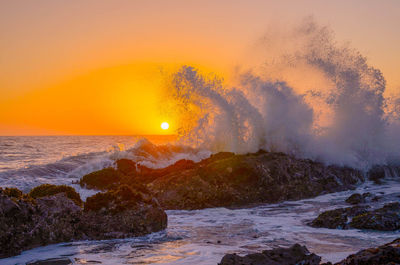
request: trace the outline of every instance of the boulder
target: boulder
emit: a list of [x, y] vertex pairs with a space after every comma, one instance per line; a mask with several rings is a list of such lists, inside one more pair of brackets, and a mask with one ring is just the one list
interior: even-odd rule
[[322, 213], [309, 224], [313, 227], [322, 228], [339, 229], [349, 229], [349, 221], [351, 217], [366, 213], [368, 207], [366, 206], [360, 207], [362, 206], [353, 206], [355, 207], [342, 208], [326, 211]]
[[[73, 192], [63, 186], [44, 186], [34, 189], [30, 192], [35, 198], [28, 195], [24, 195], [17, 198], [10, 196], [0, 189], [0, 258], [19, 254], [23, 250], [55, 243], [77, 240], [96, 239], [96, 240], [139, 236], [165, 229], [167, 225], [167, 215], [159, 206], [155, 199], [133, 190], [127, 186], [122, 186], [115, 190], [100, 193], [88, 198], [83, 209], [79, 206], [80, 197], [76, 198], [72, 187]], [[51, 195], [46, 195], [47, 191]], [[74, 197], [70, 198], [72, 193]]]
[[400, 229], [400, 203], [398, 202], [387, 204], [381, 208], [374, 210], [368, 210], [369, 206], [357, 206], [345, 208], [340, 208], [328, 211], [322, 213], [309, 224], [313, 227], [321, 227], [333, 229], [347, 229], [351, 228], [376, 230], [383, 231], [392, 231]]
[[370, 248], [360, 251], [355, 254], [349, 256], [345, 259], [335, 264], [336, 265], [379, 265], [400, 264], [400, 238], [389, 243], [379, 247], [375, 248]]
[[219, 265], [251, 265], [255, 264], [260, 265], [290, 265], [294, 264], [311, 265], [319, 265], [322, 258], [318, 256], [309, 252], [305, 246], [300, 246], [298, 243], [289, 248], [279, 248], [271, 250], [266, 250], [259, 253], [249, 254], [243, 257], [235, 254], [228, 254], [223, 257]]
[[395, 202], [393, 203], [385, 204], [383, 207], [376, 210], [367, 212], [356, 216], [351, 220], [350, 225], [351, 227], [361, 229], [367, 229], [385, 231], [392, 231], [400, 229], [400, 202]]
[[366, 197], [367, 197], [371, 194], [367, 193], [362, 194], [356, 193], [354, 193], [345, 200], [347, 203], [355, 205], [358, 204], [367, 202], [366, 201]]

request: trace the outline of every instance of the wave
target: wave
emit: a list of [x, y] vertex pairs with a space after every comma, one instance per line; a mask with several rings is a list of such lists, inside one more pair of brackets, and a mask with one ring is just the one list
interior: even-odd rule
[[69, 185], [78, 180], [84, 175], [107, 167], [113, 167], [116, 160], [124, 158], [130, 159], [138, 163], [151, 168], [161, 168], [169, 166], [179, 160], [184, 159], [192, 160], [197, 162], [210, 156], [211, 152], [207, 150], [198, 149], [177, 145], [168, 144], [162, 145], [155, 145], [143, 137], [131, 148], [124, 150], [119, 145], [106, 151], [98, 152], [93, 152], [66, 157], [56, 162], [39, 165], [32, 165], [25, 168], [7, 170], [0, 172], [0, 178], [1, 186], [6, 187], [16, 187], [27, 193], [32, 187], [46, 183], [61, 185], [59, 184], [65, 184]]
[[233, 79], [228, 82], [213, 74], [205, 74], [191, 66], [182, 66], [179, 70], [167, 77], [166, 88], [170, 108], [166, 110], [174, 115], [177, 124], [183, 124], [178, 131], [180, 142], [196, 148], [203, 148], [213, 151], [229, 151], [237, 153], [257, 152], [260, 148], [269, 151], [279, 151], [332, 164], [345, 165], [361, 169], [367, 169], [376, 164], [384, 164], [399, 163], [400, 153], [400, 132], [399, 97], [385, 98], [386, 81], [380, 70], [369, 65], [367, 59], [347, 44], [340, 44], [334, 40], [334, 33], [328, 28], [317, 25], [312, 19], [306, 19], [301, 25], [285, 32], [267, 34], [260, 43], [265, 49], [266, 58], [261, 67], [239, 67]]

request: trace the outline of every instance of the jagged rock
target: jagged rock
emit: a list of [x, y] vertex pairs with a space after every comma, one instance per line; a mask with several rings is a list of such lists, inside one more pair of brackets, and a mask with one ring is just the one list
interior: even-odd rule
[[[69, 198], [68, 193], [75, 194], [61, 185], [49, 188], [51, 195], [45, 195], [49, 187], [34, 189], [28, 194], [40, 195], [36, 199], [26, 194], [17, 198], [10, 196], [0, 188], [0, 258], [18, 254], [23, 250], [54, 243], [65, 242], [74, 240], [119, 238], [137, 236], [165, 229], [167, 225], [167, 217], [165, 212], [160, 208], [155, 199], [132, 190], [129, 186], [122, 186], [118, 189], [97, 194], [89, 198], [83, 209], [76, 203], [76, 198]], [[54, 195], [54, 191], [60, 191]]]
[[308, 160], [299, 159], [280, 153], [259, 152], [254, 154], [240, 155], [234, 155], [230, 153], [217, 154], [196, 164], [193, 168], [172, 172], [151, 182], [148, 186], [163, 207], [167, 209], [194, 209], [225, 206], [226, 207], [247, 205], [253, 203], [261, 203], [265, 202], [272, 203], [287, 200], [294, 200], [312, 197], [325, 193], [339, 191], [353, 188], [355, 184], [361, 182], [363, 178], [360, 172], [352, 169], [325, 165]]
[[116, 169], [110, 168], [91, 173], [83, 177], [79, 182], [83, 186], [104, 190], [108, 190], [125, 184], [140, 192], [154, 195], [165, 209], [197, 209], [209, 207], [232, 206], [240, 206], [254, 203], [271, 202], [277, 202], [285, 200], [294, 200], [313, 197], [323, 193], [340, 191], [353, 188], [358, 183], [364, 180], [360, 171], [348, 168], [333, 166], [325, 166], [321, 163], [314, 162], [306, 159], [298, 159], [282, 153], [274, 153], [262, 151], [253, 154], [239, 155], [226, 152], [218, 153], [197, 163], [187, 160], [181, 160], [170, 166], [160, 169], [151, 169], [129, 160], [123, 159], [116, 161]]
[[400, 205], [399, 201], [394, 203], [390, 203], [379, 209], [355, 216], [350, 223], [350, 227], [361, 229], [368, 229], [386, 231], [392, 231], [400, 229]]
[[380, 246], [376, 248], [371, 248], [359, 251], [355, 254], [349, 256], [345, 259], [335, 264], [336, 265], [391, 265], [400, 264], [400, 238], [390, 243]]
[[347, 229], [351, 228], [376, 230], [385, 231], [391, 231], [400, 229], [400, 205], [399, 201], [394, 203], [387, 204], [383, 207], [375, 210], [368, 211], [368, 206], [357, 206], [345, 208], [341, 208], [323, 212], [309, 224], [315, 227], [321, 227], [333, 229]]
[[336, 229], [349, 229], [349, 220], [351, 217], [359, 215], [367, 212], [367, 206], [353, 206], [355, 207], [342, 208], [326, 211], [322, 213], [309, 224], [313, 227], [321, 228], [321, 227], [325, 228]]
[[289, 248], [279, 248], [271, 250], [266, 250], [261, 253], [256, 253], [247, 255], [242, 257], [235, 254], [228, 254], [223, 257], [219, 265], [284, 265], [298, 264], [307, 265], [320, 265], [321, 257], [310, 253], [305, 246], [300, 246], [298, 243]]

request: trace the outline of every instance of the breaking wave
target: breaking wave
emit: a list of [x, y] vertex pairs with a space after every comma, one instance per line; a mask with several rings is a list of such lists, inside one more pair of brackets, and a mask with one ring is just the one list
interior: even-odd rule
[[176, 124], [185, 124], [177, 130], [182, 143], [215, 151], [230, 151], [238, 153], [256, 152], [260, 149], [283, 152], [330, 163], [366, 169], [376, 164], [385, 164], [398, 163], [400, 156], [400, 138], [399, 99], [395, 97], [385, 98], [386, 81], [381, 71], [368, 64], [367, 59], [347, 44], [341, 44], [335, 41], [333, 32], [329, 28], [319, 26], [311, 19], [306, 19], [301, 25], [292, 30], [276, 33], [268, 33], [257, 44], [258, 53], [263, 54], [264, 61], [256, 67], [242, 66], [229, 82], [213, 74], [206, 74], [190, 66], [182, 66], [179, 70], [167, 77], [166, 88], [168, 95], [167, 112], [177, 118]]

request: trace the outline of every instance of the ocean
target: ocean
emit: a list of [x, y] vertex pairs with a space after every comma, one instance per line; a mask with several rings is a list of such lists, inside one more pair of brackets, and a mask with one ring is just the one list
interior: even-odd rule
[[[69, 242], [41, 247], [26, 251], [20, 255], [0, 260], [0, 264], [21, 264], [50, 258], [69, 257], [77, 264], [217, 264], [225, 253], [234, 253], [244, 254], [280, 246], [289, 246], [295, 243], [305, 244], [310, 251], [322, 256], [324, 260], [335, 262], [360, 249], [380, 245], [400, 236], [400, 232], [386, 232], [313, 228], [306, 225], [322, 211], [346, 206], [343, 200], [355, 192], [367, 192], [397, 196], [400, 190], [400, 182], [395, 179], [388, 179], [381, 185], [376, 185], [368, 181], [361, 185], [355, 190], [322, 195], [312, 199], [261, 205], [256, 207], [235, 209], [215, 208], [189, 211], [185, 210], [168, 210], [168, 226], [166, 230], [142, 237], [114, 240]], [[97, 191], [83, 189], [72, 183], [85, 174], [112, 165], [115, 160], [121, 158], [129, 158], [150, 167], [165, 167], [183, 158], [198, 161], [207, 157], [212, 153], [204, 149], [197, 149], [176, 145], [174, 136], [28, 136], [8, 137], [2, 136], [0, 140], [0, 187], [16, 187], [26, 192], [36, 186], [44, 183], [63, 184], [70, 185], [77, 189], [83, 199]]]

